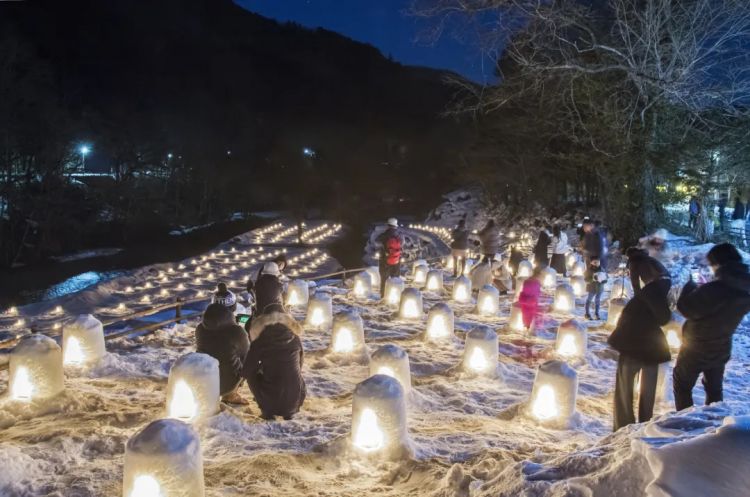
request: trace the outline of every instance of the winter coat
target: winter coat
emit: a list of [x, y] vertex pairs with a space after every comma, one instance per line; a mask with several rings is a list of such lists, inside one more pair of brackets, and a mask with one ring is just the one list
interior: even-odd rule
[[733, 211], [732, 220], [744, 220], [746, 216], [745, 207], [745, 206], [742, 202], [738, 201], [735, 204], [734, 210]]
[[584, 252], [587, 257], [601, 257], [603, 252], [603, 245], [601, 235], [598, 229], [592, 229], [591, 231], [584, 234], [582, 242]]
[[534, 256], [537, 263], [545, 266], [548, 265], [549, 260], [548, 255], [548, 249], [551, 243], [551, 238], [547, 231], [543, 230], [540, 234], [534, 248]]
[[[384, 260], [389, 265], [393, 266], [394, 265], [400, 264], [401, 257], [401, 253], [403, 249], [404, 242], [404, 238], [400, 230], [397, 228], [389, 226], [386, 230], [381, 233], [375, 240], [379, 247], [380, 258], [381, 264]], [[399, 242], [399, 249], [397, 254], [389, 254], [386, 246], [389, 239], [396, 238]], [[387, 261], [390, 259], [394, 260], [399, 259], [394, 262]]]
[[300, 338], [303, 329], [291, 315], [281, 312], [275, 312], [255, 318], [250, 330], [251, 345], [241, 375], [246, 379], [258, 405], [264, 415], [289, 417], [298, 412], [306, 397], [306, 386], [302, 376], [303, 350]]
[[[587, 284], [586, 288], [589, 293], [601, 293], [607, 280], [607, 274], [602, 270], [601, 266], [596, 266], [589, 264], [586, 269], [584, 273], [584, 279]], [[596, 277], [598, 273], [604, 273], [604, 279], [598, 278], [602, 281], [598, 281]]]
[[236, 324], [233, 314], [228, 310], [220, 318], [214, 321], [207, 321], [205, 317], [195, 330], [196, 344], [196, 351], [209, 355], [219, 361], [220, 389], [222, 395], [229, 393], [234, 390], [241, 378], [242, 367], [249, 348], [249, 342], [247, 334], [242, 327]]
[[452, 233], [453, 242], [451, 244], [451, 249], [460, 250], [465, 250], [469, 249], [469, 230], [462, 228], [455, 228]]
[[262, 315], [268, 306], [275, 304], [283, 305], [283, 285], [277, 276], [269, 274], [262, 274], [255, 284], [255, 293], [257, 313]]
[[663, 264], [656, 259], [650, 256], [645, 249], [639, 249], [637, 253], [629, 257], [627, 264], [630, 274], [631, 281], [633, 289], [636, 294], [641, 291], [641, 280], [645, 285], [657, 279], [670, 276], [669, 272]]
[[552, 237], [552, 250], [553, 254], [560, 254], [564, 255], [569, 251], [568, 238], [566, 233], [561, 232], [559, 237], [555, 236]]
[[608, 339], [609, 345], [621, 354], [644, 362], [648, 364], [657, 364], [670, 361], [671, 357], [669, 347], [661, 327], [668, 323], [671, 318], [671, 312], [668, 302], [668, 295], [671, 285], [671, 279], [663, 278], [654, 281], [648, 284], [626, 304], [619, 319], [617, 326]]
[[522, 289], [518, 301], [522, 311], [522, 316], [525, 327], [529, 328], [537, 316], [538, 314], [538, 304], [541, 293], [541, 282], [536, 278], [530, 278], [524, 281]]
[[499, 252], [501, 242], [500, 235], [500, 231], [498, 226], [486, 228], [479, 232], [478, 234], [481, 244], [482, 253], [485, 255], [493, 255]]
[[743, 318], [750, 310], [750, 274], [746, 265], [741, 263], [733, 263], [720, 267], [717, 271], [715, 280], [700, 286], [691, 280], [686, 284], [677, 302], [677, 308], [686, 319], [683, 329], [683, 341], [679, 355], [687, 354], [698, 361], [702, 367], [707, 369], [725, 364], [731, 358], [732, 338], [737, 327]]

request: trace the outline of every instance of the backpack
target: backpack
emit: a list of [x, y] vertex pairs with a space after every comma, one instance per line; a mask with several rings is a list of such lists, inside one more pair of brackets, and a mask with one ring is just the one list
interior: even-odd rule
[[388, 237], [385, 243], [385, 247], [386, 263], [389, 265], [395, 265], [399, 263], [401, 258], [402, 248], [402, 243], [399, 237], [395, 234]]

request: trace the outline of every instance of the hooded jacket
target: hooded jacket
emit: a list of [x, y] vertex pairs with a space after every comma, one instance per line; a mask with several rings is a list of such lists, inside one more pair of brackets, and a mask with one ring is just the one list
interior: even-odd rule
[[663, 277], [648, 284], [626, 304], [619, 319], [617, 326], [608, 339], [609, 345], [623, 355], [651, 364], [667, 362], [671, 359], [669, 347], [661, 327], [668, 323], [671, 318], [671, 311], [669, 307], [667, 295], [671, 287], [671, 280]]
[[265, 417], [279, 415], [287, 418], [298, 412], [306, 396], [306, 386], [301, 372], [303, 363], [303, 350], [300, 338], [303, 329], [291, 315], [281, 312], [274, 312], [256, 317], [250, 329], [251, 346], [241, 375], [246, 379], [258, 405]]
[[743, 318], [750, 310], [750, 275], [747, 265], [737, 262], [721, 266], [716, 272], [716, 279], [699, 287], [692, 280], [686, 284], [678, 300], [677, 307], [686, 319], [683, 329], [683, 342], [680, 355], [686, 354], [699, 361], [701, 367], [709, 368], [725, 364], [731, 356], [733, 334]]
[[657, 279], [670, 276], [669, 272], [663, 264], [656, 259], [650, 256], [647, 250], [643, 249], [637, 249], [628, 259], [628, 264], [632, 286], [636, 294], [641, 291], [641, 280], [645, 285]]
[[257, 313], [264, 314], [271, 305], [276, 304], [283, 305], [283, 285], [278, 277], [270, 274], [264, 273], [258, 279], [255, 284], [255, 294]]
[[223, 311], [213, 319], [209, 318], [204, 314], [203, 320], [197, 327], [195, 331], [197, 352], [207, 354], [219, 361], [220, 389], [222, 395], [229, 393], [236, 387], [241, 378], [241, 372], [245, 358], [249, 348], [249, 342], [247, 334], [243, 328], [236, 324], [233, 313], [227, 308], [222, 306]]

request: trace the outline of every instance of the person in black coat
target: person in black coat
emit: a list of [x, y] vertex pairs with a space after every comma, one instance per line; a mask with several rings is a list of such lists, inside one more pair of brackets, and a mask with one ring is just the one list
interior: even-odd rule
[[466, 228], [464, 219], [459, 221], [457, 227], [452, 232], [452, 241], [451, 245], [454, 268], [454, 278], [462, 275], [464, 271], [469, 248], [469, 232]]
[[548, 250], [552, 240], [551, 233], [551, 227], [548, 226], [541, 229], [535, 246], [533, 251], [536, 264], [541, 267], [547, 267], [549, 264], [549, 259]]
[[659, 364], [670, 361], [671, 357], [669, 347], [661, 327], [669, 322], [671, 315], [667, 297], [671, 286], [671, 279], [661, 278], [650, 282], [626, 304], [615, 329], [608, 339], [609, 345], [619, 353], [614, 399], [614, 430], [635, 422], [633, 407], [634, 385], [635, 377], [640, 371], [639, 422], [651, 420], [655, 401]]
[[261, 412], [263, 419], [271, 420], [276, 416], [281, 416], [285, 419], [289, 419], [298, 412], [306, 397], [306, 386], [301, 372], [303, 364], [303, 350], [300, 338], [302, 328], [293, 317], [283, 311], [280, 306], [273, 306], [272, 311], [256, 318], [253, 322], [250, 331], [251, 345], [241, 374], [247, 381]]
[[220, 385], [220, 391], [223, 402], [246, 405], [248, 403], [237, 391], [242, 378], [240, 374], [249, 348], [249, 342], [247, 334], [243, 328], [236, 324], [234, 316], [230, 309], [219, 303], [213, 303], [208, 306], [204, 312], [201, 323], [195, 329], [196, 347], [197, 352], [207, 354], [219, 361]]
[[603, 254], [603, 248], [602, 239], [599, 232], [596, 229], [592, 221], [589, 220], [583, 223], [583, 230], [584, 234], [581, 243], [583, 252], [587, 263], [593, 257], [599, 258], [605, 270], [607, 269], [602, 258]]
[[707, 255], [708, 262], [714, 270], [715, 280], [699, 287], [692, 279], [684, 286], [676, 306], [686, 319], [683, 328], [682, 344], [673, 372], [673, 386], [676, 410], [680, 411], [693, 405], [692, 391], [699, 375], [703, 373], [703, 384], [706, 394], [706, 404], [723, 401], [723, 381], [724, 369], [731, 356], [733, 334], [743, 318], [750, 310], [750, 274], [737, 249], [729, 243], [723, 243], [712, 248]]
[[255, 297], [257, 314], [263, 314], [268, 312], [271, 307], [276, 305], [283, 306], [283, 285], [280, 280], [280, 270], [276, 263], [270, 262], [264, 265], [263, 272], [255, 284]]
[[626, 250], [625, 254], [628, 260], [627, 265], [630, 275], [632, 285], [635, 295], [641, 291], [641, 283], [646, 284], [659, 278], [670, 277], [670, 274], [663, 264], [653, 257], [649, 256], [648, 251], [637, 247], [631, 247]]

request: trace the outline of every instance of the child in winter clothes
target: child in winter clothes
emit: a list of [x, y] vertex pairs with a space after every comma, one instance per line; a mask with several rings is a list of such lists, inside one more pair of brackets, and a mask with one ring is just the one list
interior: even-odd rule
[[601, 260], [593, 255], [590, 259], [589, 264], [585, 272], [584, 277], [587, 284], [588, 295], [585, 306], [585, 317], [589, 320], [593, 319], [590, 313], [590, 306], [593, 300], [595, 304], [595, 317], [597, 321], [601, 319], [599, 315], [601, 296], [603, 292], [604, 286], [607, 281], [607, 273], [601, 270]]
[[531, 277], [524, 281], [523, 286], [518, 301], [521, 308], [524, 325], [527, 330], [530, 329], [539, 312], [539, 300], [541, 293], [541, 284], [540, 277], [542, 266], [538, 265], [534, 270]]

